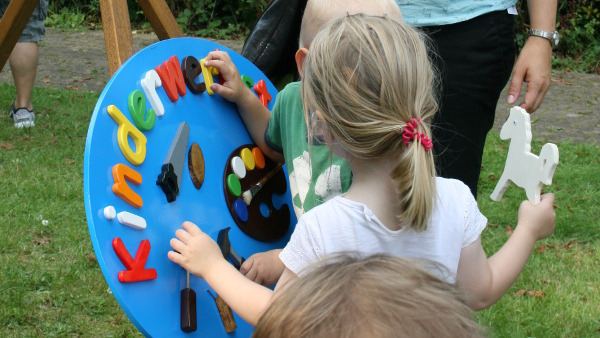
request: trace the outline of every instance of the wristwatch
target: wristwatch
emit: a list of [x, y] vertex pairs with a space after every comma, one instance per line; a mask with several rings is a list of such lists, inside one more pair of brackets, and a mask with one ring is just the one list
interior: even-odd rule
[[529, 36], [536, 36], [544, 38], [550, 41], [551, 45], [554, 47], [558, 46], [559, 40], [559, 35], [558, 31], [550, 32], [539, 30], [531, 29], [527, 32]]

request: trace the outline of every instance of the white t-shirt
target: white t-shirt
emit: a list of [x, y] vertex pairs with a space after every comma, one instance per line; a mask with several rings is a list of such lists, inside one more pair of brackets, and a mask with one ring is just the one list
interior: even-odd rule
[[384, 253], [400, 257], [429, 260], [443, 265], [448, 271], [442, 274], [438, 271], [431, 271], [449, 282], [454, 283], [457, 271], [461, 250], [476, 240], [486, 226], [487, 220], [478, 209], [477, 204], [468, 187], [460, 181], [452, 179], [437, 178], [437, 201], [426, 231], [417, 232], [409, 228], [393, 231], [384, 226], [369, 208], [363, 204], [339, 196], [313, 209], [301, 216], [289, 242], [280, 254], [280, 258], [287, 268], [297, 274], [304, 268], [328, 255], [345, 252], [357, 252], [363, 255], [370, 255], [378, 253]]

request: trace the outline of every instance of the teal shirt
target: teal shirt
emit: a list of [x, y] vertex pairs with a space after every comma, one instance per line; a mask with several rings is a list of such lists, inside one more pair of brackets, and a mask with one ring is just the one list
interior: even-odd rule
[[265, 142], [274, 150], [283, 153], [289, 176], [290, 186], [295, 212], [298, 217], [312, 208], [347, 191], [350, 185], [352, 178], [351, 170], [347, 162], [330, 151], [326, 144], [313, 144], [309, 146], [307, 138], [307, 129], [304, 116], [301, 94], [301, 82], [291, 82], [277, 96], [265, 135]]
[[401, 10], [405, 22], [410, 25], [415, 27], [428, 26], [435, 26], [451, 24], [466, 21], [481, 15], [495, 11], [508, 9], [516, 4], [517, 0], [453, 0], [449, 1], [439, 0], [396, 0]]

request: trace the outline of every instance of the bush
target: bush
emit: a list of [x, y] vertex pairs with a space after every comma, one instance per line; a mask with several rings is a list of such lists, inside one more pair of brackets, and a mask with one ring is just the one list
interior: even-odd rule
[[[167, 0], [166, 2], [180, 26], [186, 35], [226, 39], [243, 38], [248, 32], [270, 1], [266, 0]], [[101, 21], [99, 0], [50, 0], [48, 18], [45, 23], [52, 27], [67, 29], [95, 28]], [[137, 29], [151, 28], [137, 0], [127, 0], [128, 9], [132, 28]]]

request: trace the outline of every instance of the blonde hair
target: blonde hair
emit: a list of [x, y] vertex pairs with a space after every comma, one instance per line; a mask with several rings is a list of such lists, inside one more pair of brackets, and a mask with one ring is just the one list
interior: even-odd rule
[[387, 15], [398, 20], [402, 20], [401, 12], [395, 0], [308, 0], [304, 12], [301, 25], [299, 40], [300, 48], [308, 48], [317, 32], [328, 22], [334, 19], [347, 15], [355, 14], [359, 13], [371, 15]]
[[[304, 63], [302, 92], [306, 112], [318, 111], [327, 132], [352, 157], [364, 160], [386, 158], [392, 159], [396, 165], [391, 172], [398, 195], [398, 222], [419, 231], [425, 230], [434, 206], [436, 172], [432, 153], [416, 138], [406, 146], [402, 137], [408, 122], [412, 122], [414, 118], [421, 121], [415, 130], [431, 139], [430, 122], [438, 108], [434, 90], [436, 77], [427, 53], [424, 35], [411, 27], [395, 20], [385, 17], [354, 15], [335, 20], [318, 33]], [[309, 133], [314, 132], [314, 126], [309, 126]], [[314, 123], [317, 117], [307, 119]]]
[[345, 255], [331, 257], [324, 263], [315, 265], [307, 272], [285, 286], [276, 297], [271, 305], [259, 320], [252, 337], [260, 338], [265, 337], [315, 337], [483, 337], [483, 330], [472, 317], [471, 310], [466, 304], [456, 286], [446, 283], [412, 261], [387, 255], [376, 255], [361, 259], [356, 256]]

